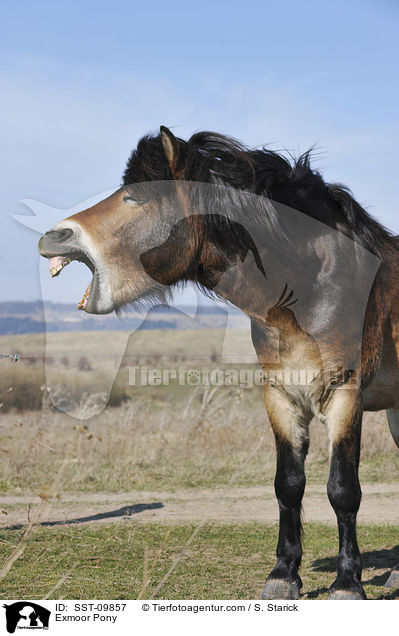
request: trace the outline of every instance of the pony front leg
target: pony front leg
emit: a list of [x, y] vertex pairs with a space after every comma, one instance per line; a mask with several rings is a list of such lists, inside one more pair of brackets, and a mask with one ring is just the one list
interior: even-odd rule
[[327, 488], [328, 497], [337, 517], [339, 540], [339, 553], [337, 559], [337, 577], [330, 589], [330, 599], [337, 600], [358, 600], [366, 598], [361, 582], [362, 563], [356, 535], [356, 518], [361, 500], [361, 491], [358, 475], [358, 469], [360, 454], [360, 447], [362, 412], [358, 393], [356, 389], [347, 389], [343, 388], [335, 391], [329, 402], [325, 412], [330, 441], [330, 473]]
[[309, 426], [310, 416], [302, 416], [281, 389], [269, 386], [265, 390], [265, 401], [268, 414], [275, 438], [277, 454], [277, 464], [275, 480], [275, 490], [279, 507], [279, 536], [276, 554], [277, 562], [267, 581], [261, 596], [262, 599], [298, 599], [302, 584], [298, 571], [302, 557], [301, 534], [301, 504], [305, 488], [305, 476], [304, 463], [309, 444]]

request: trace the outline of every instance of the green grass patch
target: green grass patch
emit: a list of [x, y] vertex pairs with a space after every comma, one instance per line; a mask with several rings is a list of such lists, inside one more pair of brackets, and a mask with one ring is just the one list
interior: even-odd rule
[[[37, 528], [28, 539], [23, 556], [18, 559], [0, 586], [1, 598], [38, 599], [46, 597], [73, 599], [124, 599], [151, 598], [159, 583], [176, 559], [180, 559], [183, 550], [194, 529], [195, 525], [171, 526], [155, 524], [136, 524], [130, 520], [117, 523], [77, 527]], [[156, 597], [168, 599], [235, 599], [258, 598], [267, 575], [273, 566], [278, 527], [253, 523], [240, 525], [205, 525], [193, 542], [184, 552], [183, 557]], [[383, 587], [389, 569], [399, 557], [399, 528], [387, 526], [360, 526], [359, 540], [364, 562], [363, 580], [368, 598], [399, 599], [399, 590], [392, 591]], [[306, 524], [304, 535], [304, 556], [301, 574], [303, 581], [303, 598], [325, 599], [335, 575], [336, 528], [320, 524]], [[22, 530], [4, 530], [0, 531], [0, 557], [2, 562], [6, 560], [22, 536]]]

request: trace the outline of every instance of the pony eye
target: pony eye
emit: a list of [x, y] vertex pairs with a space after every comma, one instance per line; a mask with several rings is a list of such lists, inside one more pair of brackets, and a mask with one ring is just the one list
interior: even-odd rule
[[123, 201], [132, 203], [136, 206], [144, 205], [146, 201], [143, 199], [139, 199], [130, 195], [127, 195], [123, 196]]

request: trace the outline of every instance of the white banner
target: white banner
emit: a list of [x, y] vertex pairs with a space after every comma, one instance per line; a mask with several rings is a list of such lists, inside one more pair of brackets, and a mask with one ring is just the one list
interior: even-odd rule
[[324, 636], [349, 633], [350, 628], [358, 631], [364, 627], [367, 634], [392, 631], [397, 619], [397, 603], [383, 603], [372, 601], [281, 601], [207, 600], [201, 601], [137, 600], [77, 601], [73, 600], [43, 601], [6, 601], [2, 602], [1, 634], [12, 633], [18, 634], [19, 630], [29, 630], [44, 631], [53, 634], [69, 633], [80, 634], [117, 634], [122, 636], [143, 633], [160, 634], [173, 632], [174, 636], [204, 635], [204, 630], [211, 634], [224, 633], [227, 629], [233, 633], [243, 633], [250, 628], [251, 635], [268, 633], [273, 634], [305, 633], [309, 636]]

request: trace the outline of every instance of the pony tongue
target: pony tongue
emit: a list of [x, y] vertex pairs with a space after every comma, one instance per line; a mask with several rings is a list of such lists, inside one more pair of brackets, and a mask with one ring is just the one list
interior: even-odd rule
[[90, 292], [91, 282], [86, 289], [86, 290], [82, 298], [79, 302], [77, 306], [78, 311], [79, 310], [83, 310], [85, 308]]
[[71, 259], [61, 256], [57, 256], [49, 259], [49, 268], [51, 277], [54, 277], [58, 275], [65, 266], [71, 262]]

